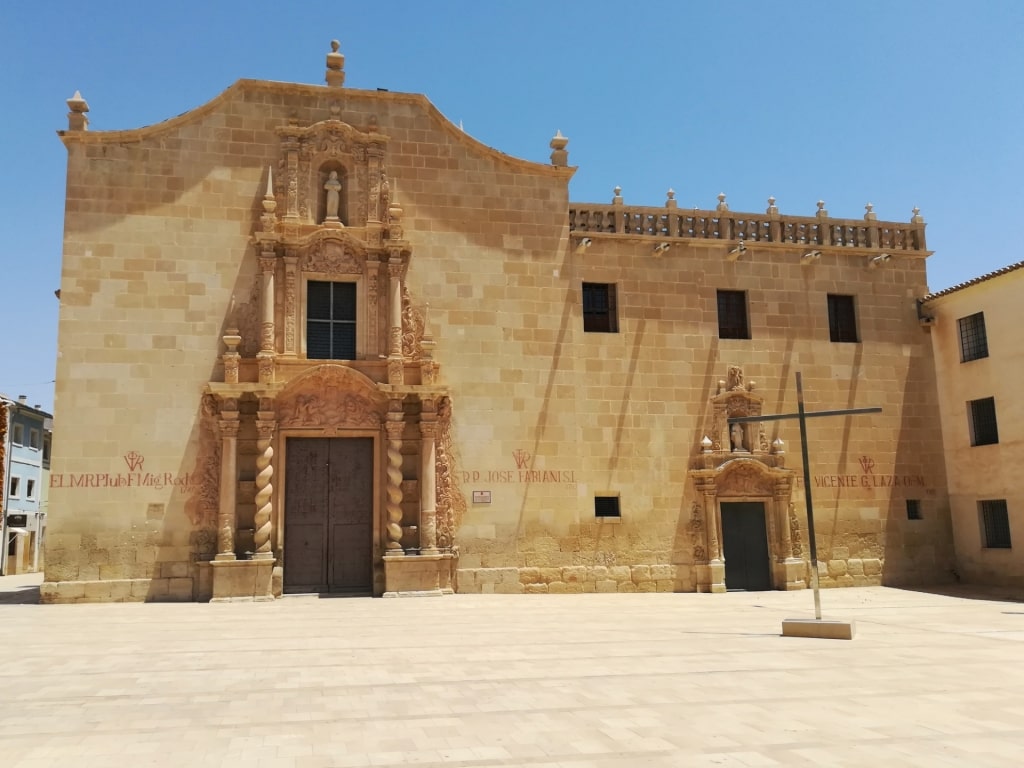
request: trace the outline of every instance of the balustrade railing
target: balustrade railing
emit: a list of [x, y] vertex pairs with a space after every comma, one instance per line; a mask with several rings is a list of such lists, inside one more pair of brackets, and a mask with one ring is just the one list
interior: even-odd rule
[[569, 208], [569, 231], [577, 232], [652, 236], [656, 237], [795, 244], [891, 250], [925, 251], [925, 224], [915, 209], [914, 220], [909, 223], [885, 222], [876, 220], [871, 212], [863, 219], [837, 219], [821, 215], [809, 217], [782, 215], [773, 210], [762, 215], [721, 210], [714, 211], [628, 206], [615, 203], [603, 205], [574, 205]]

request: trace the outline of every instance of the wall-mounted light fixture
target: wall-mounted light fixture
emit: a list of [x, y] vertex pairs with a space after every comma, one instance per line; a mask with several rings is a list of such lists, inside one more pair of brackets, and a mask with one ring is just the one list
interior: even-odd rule
[[579, 255], [583, 253], [590, 247], [592, 243], [592, 239], [588, 237], [583, 237], [578, 243], [575, 249], [575, 254]]
[[819, 250], [812, 250], [801, 256], [800, 263], [803, 267], [812, 264], [820, 259], [822, 252]]
[[726, 261], [735, 262], [740, 256], [744, 254], [747, 249], [744, 242], [740, 241], [737, 246], [726, 254]]
[[671, 248], [671, 244], [667, 242], [662, 242], [654, 247], [653, 252], [654, 256], [661, 256]]
[[870, 258], [867, 263], [868, 269], [873, 269], [890, 261], [892, 256], [888, 253], [884, 253]]

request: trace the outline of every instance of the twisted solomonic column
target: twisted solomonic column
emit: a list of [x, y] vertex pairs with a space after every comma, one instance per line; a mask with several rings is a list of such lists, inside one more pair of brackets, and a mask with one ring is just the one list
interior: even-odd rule
[[261, 412], [257, 421], [257, 451], [256, 466], [257, 470], [255, 503], [256, 509], [254, 520], [254, 559], [268, 559], [273, 557], [271, 545], [271, 520], [273, 509], [273, 490], [272, 479], [274, 474], [272, 441], [276, 424], [272, 417], [274, 414]]
[[402, 413], [393, 411], [388, 413], [388, 420], [386, 424], [387, 440], [386, 533], [386, 544], [387, 554], [402, 554], [401, 540], [402, 532], [402, 506], [403, 492], [401, 486], [403, 477], [402, 472], [402, 438], [405, 426]]

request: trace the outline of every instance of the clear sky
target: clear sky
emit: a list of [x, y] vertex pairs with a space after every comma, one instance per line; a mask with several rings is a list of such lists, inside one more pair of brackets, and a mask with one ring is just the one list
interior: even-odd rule
[[784, 215], [812, 215], [820, 198], [834, 217], [860, 218], [868, 201], [882, 220], [908, 221], [916, 205], [928, 223], [929, 287], [935, 291], [1023, 259], [1012, 224], [1024, 211], [1024, 3], [1019, 0], [901, 0], [740, 2], [476, 0], [306, 3], [281, 1], [178, 0], [166, 3], [65, 0], [26, 2], [0, 0], [0, 210], [6, 219], [0, 304], [0, 392], [52, 407], [62, 235], [66, 152], [54, 132], [67, 126], [65, 101], [78, 89], [89, 102], [91, 130], [131, 129], [166, 119], [205, 103], [240, 77], [322, 84], [330, 39], [341, 40], [348, 87], [425, 93], [441, 111], [478, 140], [514, 156], [548, 163], [548, 141], [557, 129], [569, 137], [570, 164], [580, 166], [570, 189], [574, 202], [609, 202], [618, 184], [628, 205], [661, 205], [670, 186], [682, 207], [712, 208], [723, 191], [733, 211], [763, 211], [771, 194]]

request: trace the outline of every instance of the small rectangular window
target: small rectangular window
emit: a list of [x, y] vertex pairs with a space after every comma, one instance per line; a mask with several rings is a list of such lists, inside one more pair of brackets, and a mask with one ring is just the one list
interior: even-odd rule
[[309, 281], [307, 285], [306, 330], [306, 351], [308, 359], [356, 360], [356, 284], [352, 282]]
[[12, 443], [16, 445], [24, 445], [24, 425], [17, 423], [12, 426]]
[[979, 506], [982, 525], [983, 543], [984, 548], [1011, 548], [1011, 542], [1007, 504], [1006, 500], [984, 500], [979, 502]]
[[984, 313], [980, 312], [958, 319], [961, 359], [962, 363], [988, 357], [987, 337], [984, 317]]
[[51, 439], [49, 435], [45, 435], [43, 441], [43, 462], [50, 462], [51, 443]]
[[26, 498], [29, 500], [33, 500], [35, 497], [35, 479], [26, 479]]
[[828, 306], [830, 337], [831, 342], [848, 343], [855, 343], [859, 341], [857, 332], [854, 297], [849, 295], [827, 294]]
[[594, 505], [595, 517], [602, 518], [617, 518], [621, 517], [619, 500], [619, 496], [596, 496], [594, 500]]
[[613, 333], [618, 333], [616, 297], [616, 288], [615, 284], [593, 283], [583, 282], [582, 287], [583, 317], [584, 332]]
[[11, 476], [9, 484], [9, 496], [12, 498], [18, 498], [20, 489], [20, 477], [16, 476]]
[[30, 433], [29, 446], [34, 449], [38, 450], [40, 447], [40, 434], [39, 429], [30, 429]]
[[972, 446], [995, 444], [999, 442], [994, 397], [968, 401], [968, 410], [969, 426]]
[[719, 331], [719, 337], [723, 339], [750, 339], [750, 332], [747, 311], [747, 297], [745, 291], [717, 290], [717, 300]]
[[917, 499], [907, 499], [906, 502], [907, 520], [922, 520], [921, 507], [921, 502]]

